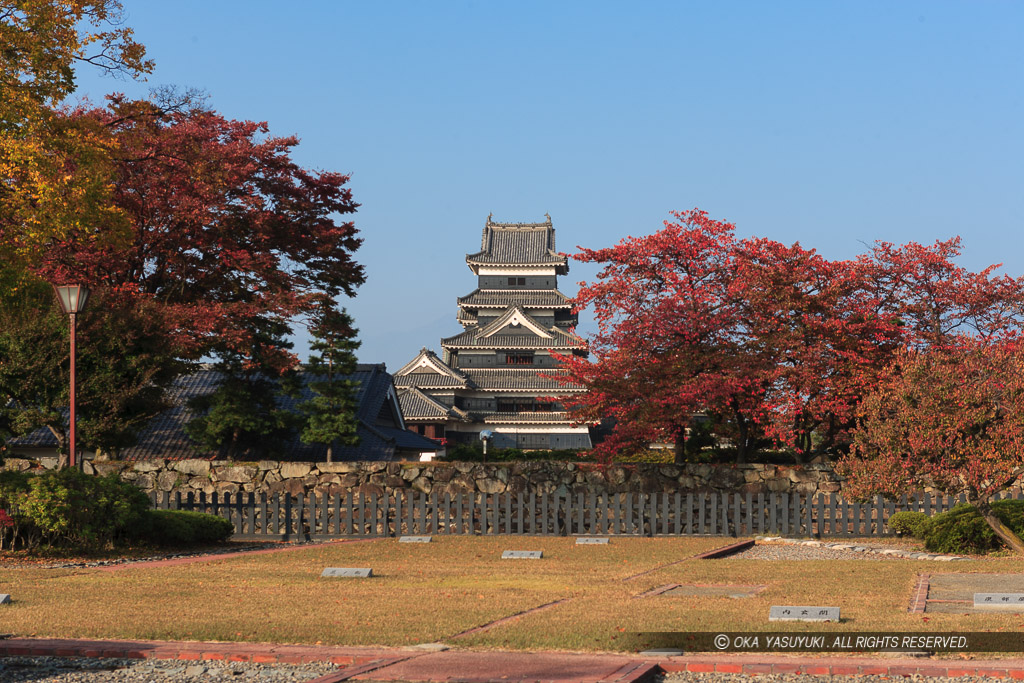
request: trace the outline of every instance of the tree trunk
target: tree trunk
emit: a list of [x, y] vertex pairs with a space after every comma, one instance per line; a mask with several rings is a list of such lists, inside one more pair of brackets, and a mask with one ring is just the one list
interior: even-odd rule
[[232, 436], [226, 456], [226, 459], [230, 461], [234, 461], [237, 452], [239, 439], [240, 439], [240, 428], [233, 428]]
[[678, 426], [675, 437], [674, 448], [674, 464], [684, 464], [686, 461], [685, 445], [686, 445], [686, 426]]
[[327, 444], [326, 459], [327, 463], [333, 462], [333, 444]]
[[1002, 540], [1005, 545], [1019, 555], [1024, 555], [1024, 542], [1007, 526], [994, 514], [988, 501], [980, 501], [972, 503], [996, 535]]
[[745, 419], [736, 411], [738, 436], [737, 437], [737, 464], [746, 464], [749, 449], [748, 440], [748, 426]]
[[46, 425], [57, 441], [58, 459], [56, 467], [58, 471], [69, 465], [69, 458], [67, 441], [68, 441], [66, 434], [62, 431], [55, 428], [51, 425]]

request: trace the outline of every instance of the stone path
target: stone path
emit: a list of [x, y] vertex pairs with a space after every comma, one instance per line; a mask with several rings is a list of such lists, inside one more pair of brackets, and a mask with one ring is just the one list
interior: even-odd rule
[[[443, 650], [437, 645], [408, 648], [368, 648], [301, 646], [248, 643], [138, 641], [104, 641], [14, 638], [0, 641], [0, 666], [5, 662], [41, 663], [52, 666], [54, 657], [80, 657], [103, 658], [95, 669], [107, 678], [53, 678], [62, 681], [117, 681], [126, 683], [155, 680], [189, 681], [185, 671], [206, 677], [195, 680], [210, 680], [225, 676], [237, 681], [242, 677], [271, 682], [281, 680], [311, 680], [317, 683], [339, 683], [343, 681], [460, 681], [468, 683], [547, 681], [562, 683], [640, 683], [666, 673], [666, 683], [725, 677], [744, 681], [750, 676], [771, 676], [783, 681], [792, 675], [962, 678], [994, 677], [1024, 679], [1024, 659], [976, 660], [864, 657], [826, 657], [759, 654], [699, 654], [676, 656], [652, 656], [594, 653]], [[7, 666], [0, 671], [16, 672], [0, 681], [47, 680], [40, 677], [16, 678], [17, 667]], [[309, 679], [324, 670], [308, 666], [317, 663], [336, 667], [333, 671]], [[294, 669], [258, 668], [262, 664], [288, 664]], [[156, 676], [171, 670], [178, 676], [160, 679]]]

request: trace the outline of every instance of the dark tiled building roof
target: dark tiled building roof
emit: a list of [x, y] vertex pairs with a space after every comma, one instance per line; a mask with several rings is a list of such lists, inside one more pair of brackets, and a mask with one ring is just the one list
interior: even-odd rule
[[562, 392], [580, 390], [582, 386], [574, 384], [562, 384], [553, 378], [540, 375], [558, 375], [558, 371], [553, 370], [539, 371], [535, 369], [464, 369], [474, 387], [483, 390], [521, 391], [534, 393], [547, 391]]
[[527, 412], [511, 413], [507, 412], [483, 414], [479, 415], [480, 420], [487, 424], [564, 424], [568, 421], [567, 413], [558, 411], [553, 412]]
[[[172, 407], [155, 417], [139, 435], [137, 444], [122, 451], [119, 456], [125, 460], [143, 460], [157, 458], [173, 460], [190, 459], [214, 459], [218, 454], [192, 442], [183, 428], [196, 415], [187, 405], [189, 400], [214, 392], [222, 380], [221, 372], [205, 367], [198, 372], [178, 379], [168, 393]], [[410, 442], [399, 421], [394, 428], [375, 424], [387, 401], [395, 399], [392, 379], [383, 364], [359, 364], [355, 372], [345, 378], [358, 383], [356, 392], [359, 445], [334, 448], [335, 460], [390, 460], [395, 458], [397, 449], [411, 448], [425, 451], [438, 449], [437, 443], [409, 432], [418, 445], [412, 446], [402, 445]], [[297, 461], [320, 461], [326, 458], [326, 444], [304, 444], [296, 435], [285, 444], [279, 459]], [[46, 428], [9, 442], [12, 447], [57, 447], [57, 442]], [[303, 373], [301, 392], [297, 397], [280, 396], [278, 402], [282, 408], [297, 411], [298, 405], [314, 395], [307, 383], [317, 378]]]
[[467, 262], [471, 264], [494, 265], [554, 265], [558, 267], [558, 272], [568, 272], [567, 258], [557, 253], [555, 249], [555, 235], [550, 219], [542, 223], [494, 223], [489, 216], [482, 235], [481, 251], [467, 256]]
[[[510, 306], [507, 311], [485, 326], [470, 326], [462, 333], [442, 340], [442, 345], [446, 348], [456, 349], [469, 348], [493, 348], [497, 349], [514, 348], [536, 348], [579, 349], [586, 348], [586, 343], [580, 337], [557, 326], [548, 327], [541, 324], [519, 306]], [[529, 329], [532, 334], [497, 334], [511, 325], [518, 329]]]
[[532, 308], [572, 308], [567, 296], [557, 290], [484, 290], [477, 289], [468, 295], [457, 299], [458, 304], [469, 309], [490, 308], [498, 308], [502, 309], [515, 305]]
[[471, 328], [458, 335], [442, 340], [445, 345], [453, 349], [479, 348], [498, 349], [569, 349], [584, 348], [586, 343], [565, 334], [556, 335], [553, 339], [544, 339], [531, 335], [493, 335], [482, 339], [478, 337], [479, 331]]
[[396, 372], [394, 379], [396, 386], [413, 386], [430, 389], [449, 388], [465, 388], [469, 386], [466, 377], [461, 371], [453, 369], [436, 356], [434, 352], [424, 347], [416, 357]]
[[398, 398], [402, 408], [403, 415], [407, 421], [449, 419], [468, 421], [469, 417], [465, 411], [459, 408], [448, 406], [414, 387], [399, 388]]

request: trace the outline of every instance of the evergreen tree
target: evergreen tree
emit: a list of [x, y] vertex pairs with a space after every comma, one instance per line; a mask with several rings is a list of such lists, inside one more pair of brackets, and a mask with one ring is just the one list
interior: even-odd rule
[[357, 383], [344, 377], [352, 374], [356, 368], [355, 350], [360, 346], [355, 337], [356, 331], [352, 326], [352, 320], [345, 310], [340, 311], [328, 306], [314, 322], [310, 330], [313, 336], [309, 361], [307, 365], [308, 385], [314, 396], [299, 406], [306, 419], [300, 435], [303, 444], [320, 443], [327, 445], [327, 462], [333, 462], [333, 444], [338, 443], [350, 446], [358, 445], [356, 403]]
[[295, 395], [296, 377], [293, 369], [274, 376], [268, 369], [274, 367], [271, 357], [284, 353], [292, 346], [284, 337], [289, 328], [286, 322], [269, 323], [264, 320], [254, 320], [256, 329], [250, 329], [254, 345], [246, 354], [227, 348], [219, 350], [221, 360], [213, 366], [222, 375], [218, 387], [211, 393], [192, 399], [188, 405], [198, 415], [184, 427], [188, 436], [204, 447], [217, 451], [230, 461], [244, 456], [248, 459], [279, 456], [298, 424], [298, 416], [280, 405], [278, 398], [280, 394]]

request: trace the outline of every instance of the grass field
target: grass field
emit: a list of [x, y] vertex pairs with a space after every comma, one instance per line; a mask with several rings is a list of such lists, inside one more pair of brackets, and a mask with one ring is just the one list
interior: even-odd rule
[[[430, 544], [400, 544], [394, 539], [315, 546], [282, 553], [238, 557], [174, 566], [139, 566], [108, 573], [99, 569], [2, 569], [0, 593], [10, 593], [15, 602], [0, 608], [0, 632], [23, 636], [239, 641], [353, 645], [403, 645], [441, 641], [470, 647], [521, 649], [622, 650], [622, 633], [636, 631], [953, 631], [1022, 630], [1024, 614], [908, 614], [910, 596], [920, 573], [963, 572], [1020, 572], [1021, 560], [1010, 558], [977, 559], [953, 564], [899, 559], [824, 561], [691, 560], [692, 555], [733, 542], [723, 538], [612, 538], [609, 546], [576, 546], [572, 537], [436, 537]], [[666, 584], [756, 584], [768, 587], [751, 598], [668, 596], [637, 598], [641, 593]], [[779, 604], [840, 606], [843, 620], [840, 624], [768, 623], [769, 606]], [[372, 579], [324, 579], [319, 574], [326, 567], [373, 567]], [[454, 638], [456, 634], [557, 600], [562, 603], [482, 631]], [[542, 560], [501, 560], [504, 549], [544, 550]]]

